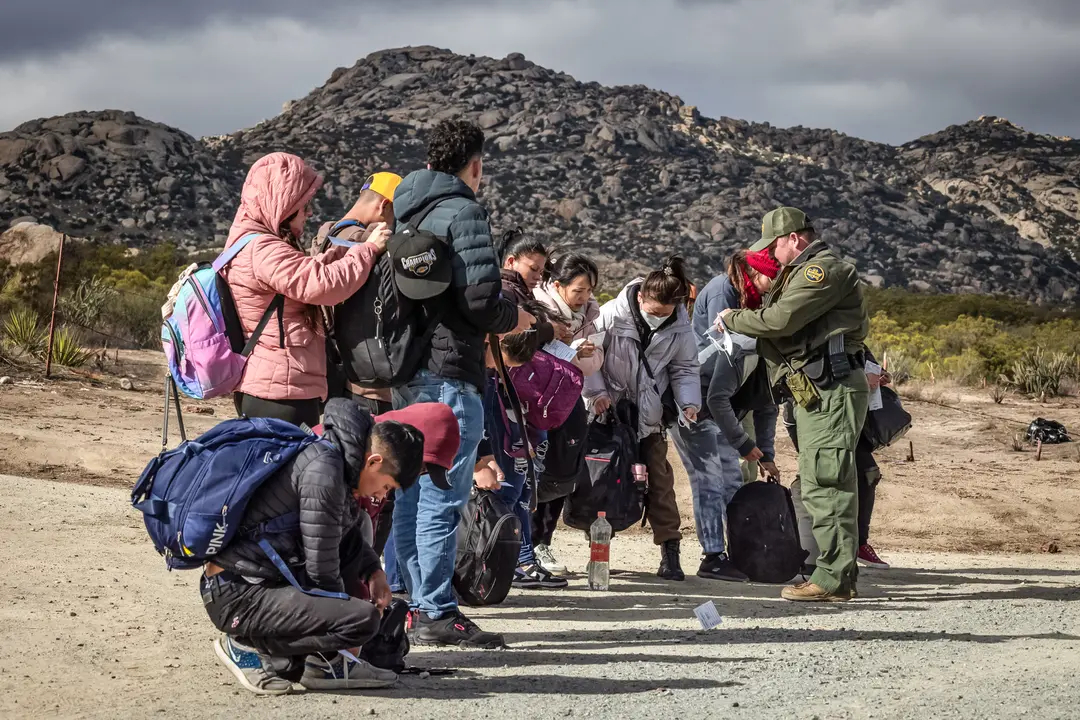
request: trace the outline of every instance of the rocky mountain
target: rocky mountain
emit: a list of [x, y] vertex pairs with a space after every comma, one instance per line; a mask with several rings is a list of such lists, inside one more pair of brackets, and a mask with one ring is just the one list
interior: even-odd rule
[[761, 214], [781, 203], [804, 207], [828, 241], [856, 262], [868, 282], [878, 286], [897, 285], [921, 291], [1008, 293], [1049, 303], [1075, 302], [1080, 280], [1076, 249], [1080, 142], [1031, 134], [995, 118], [985, 118], [897, 147], [857, 139], [829, 130], [775, 127], [728, 118], [708, 119], [675, 96], [641, 86], [608, 88], [535, 65], [516, 53], [502, 59], [462, 56], [431, 47], [385, 50], [332, 73], [327, 83], [304, 98], [287, 103], [280, 115], [232, 135], [196, 140], [176, 130], [120, 112], [82, 113], [28, 123], [0, 136], [0, 224], [31, 217], [68, 232], [134, 244], [171, 240], [193, 248], [222, 242], [232, 218], [246, 167], [261, 154], [280, 149], [303, 155], [328, 179], [316, 206], [321, 219], [339, 217], [369, 173], [382, 168], [404, 173], [423, 164], [425, 131], [442, 118], [464, 115], [479, 122], [490, 139], [482, 195], [498, 231], [521, 225], [558, 248], [572, 247], [592, 252], [604, 268], [603, 284], [610, 289], [674, 252], [687, 258], [699, 283], [721, 270], [726, 254], [758, 237]]

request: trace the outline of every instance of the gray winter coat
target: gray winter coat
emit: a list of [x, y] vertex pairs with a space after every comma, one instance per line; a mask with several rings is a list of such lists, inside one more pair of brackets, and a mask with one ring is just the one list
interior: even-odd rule
[[[778, 411], [769, 393], [767, 378], [759, 375], [765, 370], [757, 352], [757, 341], [745, 335], [730, 333], [732, 341], [730, 351], [723, 347], [719, 348], [706, 339], [707, 345], [698, 355], [701, 365], [701, 383], [705, 386], [706, 405], [699, 418], [711, 417], [721, 429], [725, 441], [742, 456], [749, 454], [756, 445], [768, 461], [775, 457], [774, 445], [776, 421]], [[750, 411], [754, 412], [756, 442], [747, 434], [741, 422]]]
[[[299, 513], [299, 526], [291, 531], [266, 536], [303, 585], [341, 593], [345, 588], [341, 574], [341, 565], [355, 563], [356, 558], [342, 558], [339, 552], [343, 535], [357, 523], [361, 511], [345, 480], [359, 476], [373, 422], [372, 417], [353, 402], [339, 398], [330, 400], [326, 406], [323, 425], [324, 442], [313, 443], [256, 491], [245, 511], [240, 531], [229, 545], [212, 561], [225, 569], [246, 577], [282, 582], [284, 578], [257, 544], [258, 537], [250, 537], [244, 530], [289, 513]], [[370, 546], [363, 544], [359, 566], [361, 576], [365, 578], [380, 567], [379, 559]]]
[[429, 170], [421, 170], [408, 174], [395, 191], [394, 210], [399, 224], [407, 222], [437, 197], [447, 198], [430, 213], [419, 228], [448, 239], [453, 274], [450, 289], [424, 304], [427, 317], [444, 310], [438, 329], [434, 331], [429, 351], [421, 362], [422, 367], [443, 378], [464, 381], [481, 390], [485, 383], [485, 338], [488, 333], [506, 333], [517, 325], [517, 303], [510, 297], [503, 294], [499, 263], [494, 248], [487, 212], [477, 201], [472, 190], [457, 176]]
[[594, 324], [596, 332], [606, 332], [604, 347], [604, 364], [601, 371], [586, 377], [583, 394], [590, 409], [598, 396], [608, 396], [614, 404], [627, 397], [637, 403], [639, 418], [638, 438], [662, 432], [662, 395], [671, 386], [678, 407], [699, 409], [701, 405], [698, 353], [685, 308], [678, 305], [675, 318], [653, 333], [645, 355], [654, 376], [650, 377], [640, 358], [641, 337], [635, 317], [638, 310], [636, 294], [642, 282], [640, 277], [624, 288], [616, 298], [603, 305]]

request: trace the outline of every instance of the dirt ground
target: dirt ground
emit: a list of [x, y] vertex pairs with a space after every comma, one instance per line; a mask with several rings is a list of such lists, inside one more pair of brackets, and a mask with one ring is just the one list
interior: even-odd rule
[[[1053, 541], [1063, 552], [1080, 553], [1080, 442], [1044, 448], [1040, 462], [1033, 448], [1013, 449], [1013, 439], [1035, 416], [1057, 419], [1080, 436], [1080, 401], [1076, 397], [1040, 404], [1013, 396], [995, 405], [986, 391], [932, 386], [904, 386], [905, 404], [916, 420], [906, 440], [878, 454], [883, 473], [870, 538], [879, 551], [1039, 552], [1044, 545]], [[49, 381], [13, 374], [15, 382], [0, 387], [0, 473], [128, 488], [151, 457], [160, 449], [163, 399], [160, 353], [121, 352], [95, 371], [61, 371], [59, 379]], [[188, 434], [195, 435], [233, 413], [230, 401], [182, 402]], [[677, 456], [671, 451], [686, 532], [691, 536], [693, 521], [689, 487]], [[792, 481], [797, 464], [790, 443], [780, 429], [778, 462], [786, 483]], [[120, 390], [120, 377], [132, 378], [134, 391]], [[177, 442], [175, 419], [171, 419], [171, 445]], [[915, 462], [907, 462], [909, 439], [914, 449]]]
[[[513, 591], [503, 606], [468, 611], [482, 627], [505, 633], [510, 648], [500, 651], [416, 650], [408, 656], [414, 666], [457, 668], [450, 677], [403, 677], [393, 689], [257, 698], [239, 687], [212, 654], [214, 631], [200, 604], [196, 572], [166, 573], [123, 489], [0, 476], [0, 718], [336, 718], [379, 717], [407, 720], [443, 718], [645, 718], [860, 719], [961, 718], [973, 720], [1026, 717], [1048, 720], [1075, 718], [1080, 691], [1080, 581], [1073, 555], [986, 555], [892, 552], [893, 569], [862, 573], [859, 600], [843, 605], [807, 606], [778, 600], [778, 586], [741, 585], [690, 578], [684, 583], [666, 583], [655, 578], [655, 550], [646, 536], [614, 538], [612, 589], [606, 593], [589, 592], [580, 573], [565, 592]], [[554, 543], [572, 571], [584, 569], [588, 548], [576, 533], [558, 533]], [[691, 609], [712, 600], [723, 618], [720, 627], [703, 632]], [[697, 543], [686, 541], [686, 556], [695, 557]]]

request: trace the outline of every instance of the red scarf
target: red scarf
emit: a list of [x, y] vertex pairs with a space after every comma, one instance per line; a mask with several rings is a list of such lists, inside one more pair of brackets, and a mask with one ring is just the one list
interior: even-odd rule
[[746, 309], [756, 310], [760, 308], [762, 301], [761, 294], [751, 280], [749, 274], [743, 273], [744, 304]]

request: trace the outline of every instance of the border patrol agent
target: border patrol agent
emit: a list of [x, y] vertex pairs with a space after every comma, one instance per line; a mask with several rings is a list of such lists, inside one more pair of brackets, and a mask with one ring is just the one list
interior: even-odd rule
[[760, 310], [724, 310], [719, 319], [727, 329], [759, 339], [759, 354], [766, 359], [774, 392], [793, 401], [796, 415], [802, 500], [813, 521], [813, 531], [820, 553], [809, 582], [784, 588], [781, 595], [787, 600], [829, 602], [849, 600], [856, 595], [858, 533], [857, 528], [858, 501], [855, 450], [867, 412], [869, 391], [864, 370], [865, 340], [869, 330], [868, 313], [856, 268], [819, 241], [805, 214], [796, 208], [782, 207], [765, 214], [761, 238], [749, 250], [769, 249], [784, 268]]

